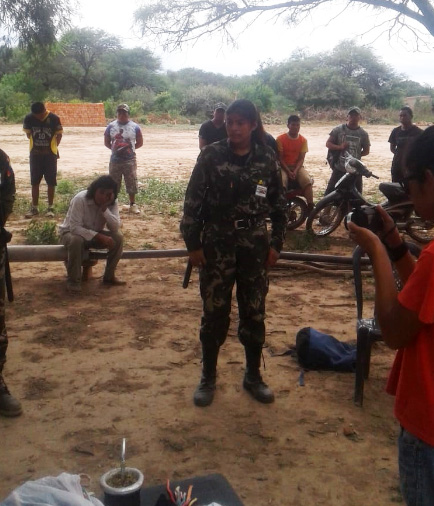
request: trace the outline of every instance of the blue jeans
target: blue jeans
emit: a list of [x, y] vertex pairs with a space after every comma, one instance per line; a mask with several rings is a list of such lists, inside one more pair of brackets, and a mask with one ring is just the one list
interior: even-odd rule
[[399, 467], [401, 491], [407, 506], [434, 506], [434, 447], [429, 445], [402, 428], [398, 439], [399, 457]]

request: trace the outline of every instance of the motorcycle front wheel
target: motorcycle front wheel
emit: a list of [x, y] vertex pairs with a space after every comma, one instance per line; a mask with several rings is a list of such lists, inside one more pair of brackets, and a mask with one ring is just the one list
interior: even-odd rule
[[288, 230], [293, 230], [297, 228], [306, 220], [308, 212], [307, 211], [307, 203], [302, 198], [298, 197], [292, 197], [288, 202], [286, 213], [286, 226]]
[[408, 220], [406, 226], [406, 231], [411, 238], [421, 243], [425, 244], [431, 241], [434, 237], [434, 222], [430, 221], [424, 220], [418, 216], [413, 212], [412, 216]]
[[342, 209], [342, 202], [326, 202], [321, 204], [320, 201], [308, 217], [306, 224], [306, 230], [319, 237], [323, 237], [328, 235], [336, 229], [344, 218], [344, 213]]

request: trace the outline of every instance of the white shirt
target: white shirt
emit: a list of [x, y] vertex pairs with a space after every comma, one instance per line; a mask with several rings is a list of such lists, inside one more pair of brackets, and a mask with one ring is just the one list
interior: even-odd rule
[[59, 235], [68, 232], [81, 236], [88, 241], [92, 240], [99, 232], [103, 230], [106, 224], [109, 231], [116, 232], [120, 229], [120, 218], [117, 200], [112, 204], [103, 212], [99, 206], [95, 203], [93, 199], [86, 199], [87, 190], [83, 190], [74, 196], [70, 203], [68, 211], [64, 221], [59, 227]]

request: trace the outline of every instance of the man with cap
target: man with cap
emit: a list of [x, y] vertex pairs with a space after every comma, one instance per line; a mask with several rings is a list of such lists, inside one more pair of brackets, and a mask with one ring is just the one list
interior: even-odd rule
[[143, 137], [139, 125], [129, 119], [129, 114], [130, 110], [128, 104], [120, 104], [117, 108], [117, 119], [110, 123], [107, 127], [104, 134], [104, 145], [112, 151], [109, 167], [109, 175], [117, 182], [119, 192], [123, 175], [130, 204], [130, 211], [138, 215], [140, 211], [135, 201], [135, 196], [138, 190], [137, 185], [137, 172], [136, 149], [142, 147], [143, 143]]
[[217, 103], [215, 108], [212, 120], [208, 120], [202, 124], [199, 130], [199, 148], [201, 149], [207, 145], [227, 138], [227, 134], [225, 122], [225, 116], [226, 106], [222, 103]]
[[[326, 146], [329, 151], [328, 159], [332, 169], [332, 173], [325, 192], [325, 195], [332, 192], [338, 180], [342, 177], [345, 172], [344, 161], [341, 156], [346, 150], [353, 156], [358, 159], [369, 154], [370, 150], [370, 142], [368, 133], [359, 125], [361, 117], [361, 111], [358, 107], [354, 106], [347, 111], [347, 122], [334, 128], [330, 133]], [[362, 193], [362, 176], [359, 176], [356, 183], [358, 190]]]

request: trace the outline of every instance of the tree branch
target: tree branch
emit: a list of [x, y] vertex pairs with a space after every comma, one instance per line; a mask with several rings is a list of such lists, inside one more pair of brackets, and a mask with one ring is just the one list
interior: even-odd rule
[[[288, 23], [293, 24], [299, 21], [322, 4], [332, 4], [334, 0], [293, 0], [277, 3], [258, 3], [258, 0], [180, 0], [160, 0], [153, 4], [143, 6], [135, 12], [136, 23], [140, 26], [143, 35], [152, 35], [161, 41], [165, 49], [172, 49], [178, 47], [187, 42], [198, 41], [201, 37], [220, 31], [226, 39], [232, 42], [236, 39], [229, 33], [234, 24], [243, 19], [247, 20], [250, 15], [255, 14], [256, 18], [263, 14], [273, 12], [277, 18], [285, 14]], [[362, 5], [367, 7], [397, 13], [392, 19], [390, 31], [408, 29], [418, 38], [417, 32], [406, 23], [406, 18], [410, 19], [423, 26], [434, 37], [434, 0], [351, 0], [347, 3], [356, 6]], [[246, 26], [250, 25], [255, 21], [249, 21]]]

